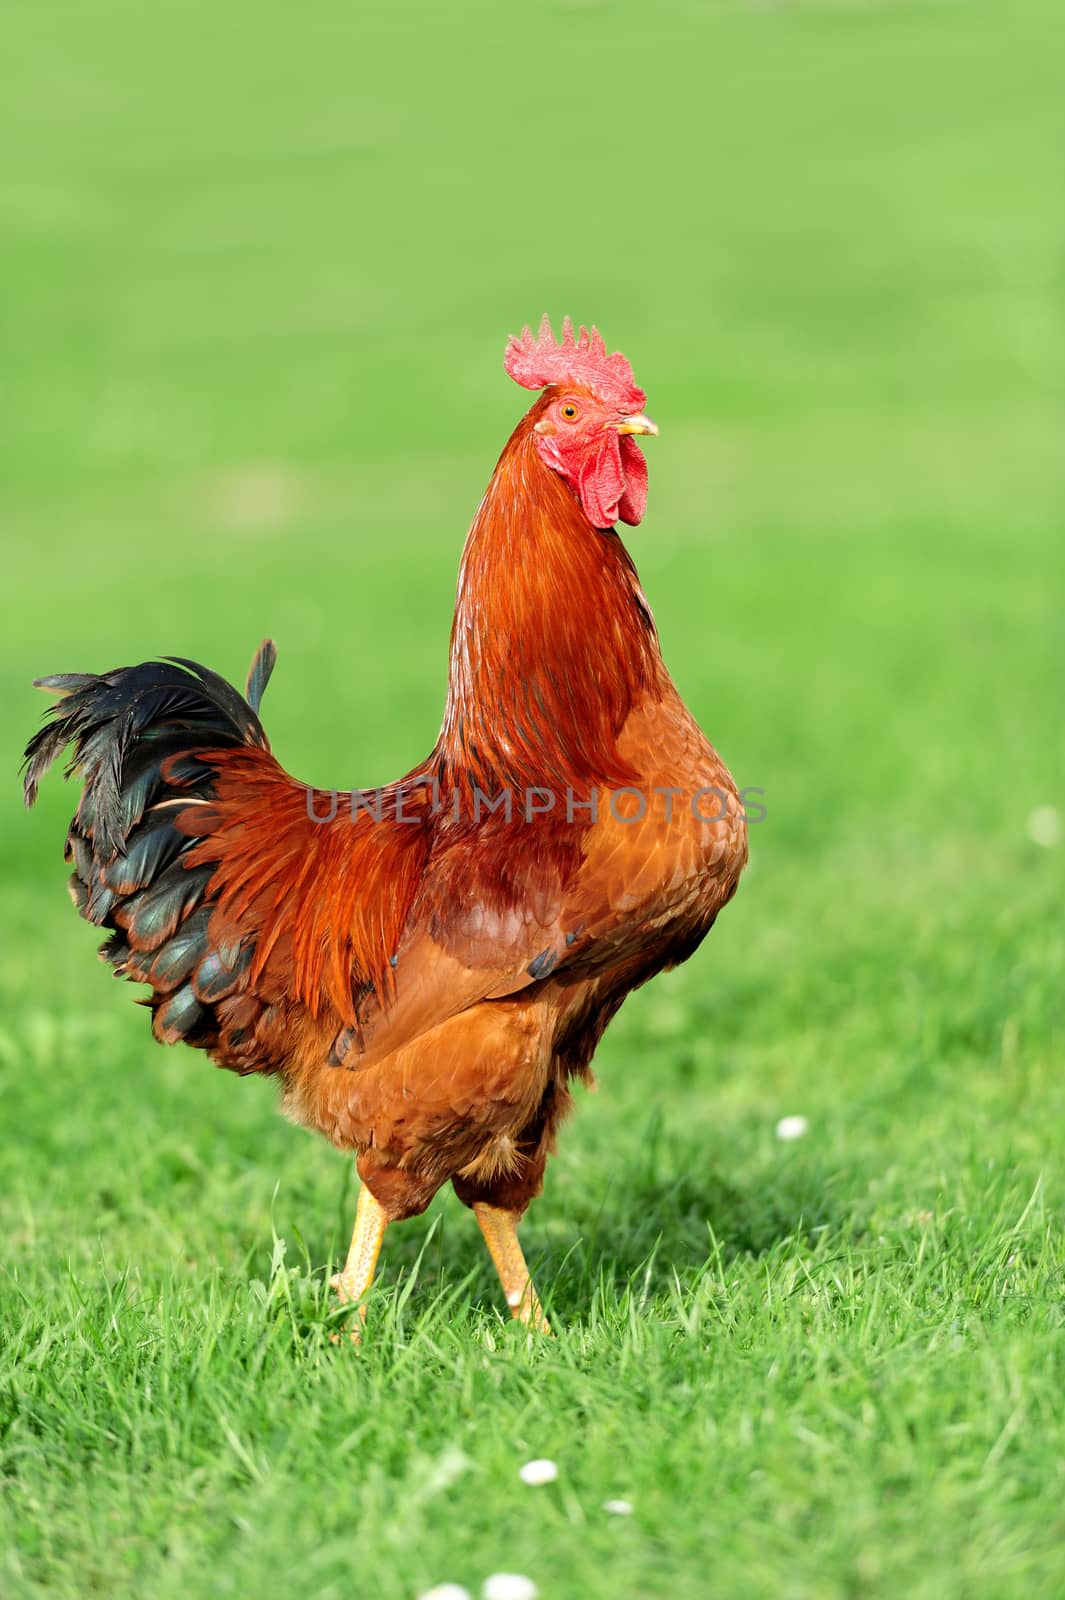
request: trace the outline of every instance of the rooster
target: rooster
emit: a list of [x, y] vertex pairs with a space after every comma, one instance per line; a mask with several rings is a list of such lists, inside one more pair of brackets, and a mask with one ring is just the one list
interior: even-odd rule
[[355, 1155], [361, 1183], [350, 1250], [333, 1283], [341, 1303], [362, 1313], [388, 1223], [420, 1214], [447, 1181], [478, 1221], [513, 1317], [550, 1332], [517, 1237], [517, 1223], [542, 1186], [547, 1155], [606, 1026], [634, 987], [692, 955], [735, 890], [748, 852], [743, 807], [728, 771], [682, 702], [664, 664], [651, 612], [615, 523], [639, 524], [646, 505], [648, 467], [636, 438], [657, 433], [627, 359], [567, 319], [557, 342], [546, 316], [536, 337], [527, 328], [505, 348], [507, 374], [538, 396], [508, 440], [472, 524], [461, 561], [443, 725], [430, 757], [391, 786], [339, 796], [298, 783], [273, 757], [258, 711], [277, 653], [268, 640], [253, 660], [244, 697], [211, 670], [179, 656], [107, 672], [44, 677], [36, 685], [60, 697], [26, 750], [25, 799], [32, 806], [43, 773], [68, 744], [84, 789], [65, 844], [73, 899], [82, 916], [109, 931], [100, 953], [119, 975], [148, 986], [155, 1039], [194, 1045], [227, 1070], [277, 1076], [284, 1113]]

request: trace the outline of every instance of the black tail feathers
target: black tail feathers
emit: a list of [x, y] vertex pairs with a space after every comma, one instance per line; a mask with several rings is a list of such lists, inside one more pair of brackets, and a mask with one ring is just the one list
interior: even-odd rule
[[212, 865], [188, 865], [189, 852], [201, 841], [178, 822], [199, 803], [205, 817], [218, 775], [209, 753], [244, 745], [270, 749], [257, 712], [277, 655], [272, 640], [264, 642], [251, 665], [246, 700], [218, 674], [183, 658], [155, 661], [98, 675], [70, 674], [40, 679], [37, 685], [61, 696], [25, 752], [25, 800], [33, 805], [41, 777], [68, 744], [74, 749], [66, 774], [79, 773], [85, 786], [67, 837], [65, 855], [73, 870], [69, 888], [80, 915], [111, 932], [99, 951], [119, 975], [152, 986], [153, 1032], [162, 1043], [182, 1039], [216, 1052], [225, 1030], [235, 1071], [274, 1070], [274, 1062], [254, 1031], [265, 1010], [253, 997], [236, 995], [254, 953], [254, 939], [211, 941]]
[[191, 757], [196, 751], [248, 743], [270, 749], [257, 712], [276, 660], [276, 645], [269, 639], [259, 649], [249, 670], [246, 701], [222, 676], [179, 656], [100, 674], [61, 674], [36, 680], [36, 686], [61, 696], [48, 714], [51, 720], [27, 743], [24, 764], [24, 795], [27, 806], [34, 805], [41, 777], [69, 744], [75, 748], [65, 776], [80, 773], [85, 786], [73, 827], [89, 843], [98, 866], [127, 854], [131, 834], [167, 786], [161, 769], [170, 757]]

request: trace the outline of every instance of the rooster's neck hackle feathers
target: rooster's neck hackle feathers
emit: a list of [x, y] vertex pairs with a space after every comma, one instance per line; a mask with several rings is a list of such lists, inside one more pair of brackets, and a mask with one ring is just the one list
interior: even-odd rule
[[643, 696], [660, 692], [664, 673], [654, 624], [630, 557], [614, 530], [593, 529], [567, 484], [544, 465], [535, 447], [535, 422], [550, 398], [546, 395], [523, 419], [507, 444], [470, 530], [462, 560], [452, 635], [448, 701], [438, 749], [446, 775], [483, 787], [540, 785], [586, 792], [591, 785], [626, 783], [632, 776], [617, 755], [617, 740], [628, 714]]

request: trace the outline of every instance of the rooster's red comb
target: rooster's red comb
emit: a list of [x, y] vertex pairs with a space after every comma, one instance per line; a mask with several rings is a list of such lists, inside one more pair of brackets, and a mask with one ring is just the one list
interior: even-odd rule
[[571, 318], [564, 318], [561, 341], [555, 342], [549, 317], [545, 313], [536, 337], [525, 327], [520, 337], [511, 336], [505, 352], [504, 365], [507, 372], [518, 384], [533, 390], [560, 383], [576, 383], [588, 387], [606, 404], [615, 405], [624, 413], [637, 413], [643, 410], [647, 396], [636, 384], [630, 364], [620, 352], [607, 353], [602, 336], [593, 325], [590, 332], [582, 325], [575, 336]]

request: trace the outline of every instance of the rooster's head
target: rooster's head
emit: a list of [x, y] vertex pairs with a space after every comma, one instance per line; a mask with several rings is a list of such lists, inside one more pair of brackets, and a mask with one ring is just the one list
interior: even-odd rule
[[590, 522], [597, 528], [611, 527], [619, 518], [632, 526], [639, 523], [645, 510], [647, 491], [647, 463], [633, 435], [655, 435], [659, 429], [643, 412], [645, 393], [636, 386], [629, 361], [619, 352], [607, 353], [601, 334], [582, 326], [576, 336], [569, 318], [564, 320], [561, 341], [556, 342], [546, 314], [535, 338], [528, 327], [508, 343], [504, 363], [509, 376], [526, 388], [547, 390], [534, 407], [536, 447], [543, 462], [565, 480], [578, 497]]

